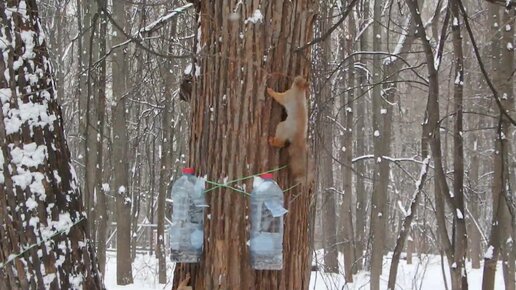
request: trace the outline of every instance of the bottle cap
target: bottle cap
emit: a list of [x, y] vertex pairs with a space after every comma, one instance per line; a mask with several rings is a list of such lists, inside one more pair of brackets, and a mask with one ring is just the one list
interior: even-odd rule
[[263, 179], [273, 179], [273, 174], [271, 173], [263, 173], [265, 174], [261, 174], [260, 177]]
[[194, 174], [195, 171], [194, 168], [183, 168], [182, 171], [183, 174]]

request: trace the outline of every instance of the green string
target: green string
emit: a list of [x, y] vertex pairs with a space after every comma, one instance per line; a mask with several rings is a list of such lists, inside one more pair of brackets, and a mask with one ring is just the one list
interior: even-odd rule
[[302, 183], [298, 183], [290, 187], [283, 191], [283, 192], [287, 192], [300, 185]]
[[[247, 192], [239, 189], [225, 184], [222, 184], [215, 182], [207, 180], [204, 181], [207, 183], [213, 185], [215, 185], [215, 187], [209, 188], [211, 189], [207, 191], [211, 191], [213, 189], [221, 187], [225, 187], [227, 188], [243, 194], [249, 196], [251, 196], [252, 195]], [[207, 192], [206, 190], [205, 193]]]
[[252, 175], [243, 177], [229, 181], [223, 184], [207, 180], [205, 181], [209, 184], [214, 185], [214, 187], [212, 187], [204, 191], [204, 193], [207, 193], [211, 191], [221, 187], [225, 187], [233, 190], [240, 193], [250, 196], [250, 194], [242, 190], [235, 188], [229, 185], [236, 183], [240, 181], [247, 180], [254, 177], [254, 176], [261, 175], [266, 173], [270, 173], [279, 171], [287, 167], [287, 165], [285, 165], [278, 168], [272, 169], [267, 171]]

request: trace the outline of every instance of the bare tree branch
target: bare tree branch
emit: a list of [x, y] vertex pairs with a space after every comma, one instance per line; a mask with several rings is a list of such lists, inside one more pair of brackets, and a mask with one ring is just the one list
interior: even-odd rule
[[489, 77], [484, 64], [481, 58], [480, 53], [469, 22], [467, 13], [461, 0], [459, 0], [459, 7], [463, 16], [466, 29], [470, 38], [474, 51], [476, 57], [481, 71], [492, 93], [496, 103], [499, 108], [500, 112], [505, 115], [512, 125], [516, 125], [516, 121], [508, 114], [507, 110], [503, 106], [500, 99], [499, 94], [492, 81]]
[[[139, 47], [151, 54], [167, 59], [172, 59], [191, 58], [193, 54], [179, 55], [163, 54], [152, 49], [142, 44], [143, 38], [139, 37], [132, 36], [126, 32], [124, 30], [113, 18], [110, 12], [104, 7], [100, 6], [102, 13], [106, 14], [106, 16], [114, 27], [124, 35], [129, 41], [123, 43], [135, 43]], [[156, 30], [164, 25], [164, 23], [160, 22], [149, 28], [147, 31], [145, 27], [143, 32], [149, 33]], [[173, 18], [168, 16], [167, 21]], [[187, 8], [192, 7], [187, 5], [186, 4]], [[177, 15], [179, 13], [175, 13], [173, 16]], [[95, 0], [98, 2], [99, 4], [99, 0]]]
[[302, 46], [294, 50], [297, 52], [303, 50], [312, 45], [325, 40], [326, 38], [330, 36], [332, 32], [338, 28], [344, 21], [351, 12], [353, 8], [358, 2], [358, 0], [352, 0], [348, 5], [341, 18], [321, 36], [316, 38]]

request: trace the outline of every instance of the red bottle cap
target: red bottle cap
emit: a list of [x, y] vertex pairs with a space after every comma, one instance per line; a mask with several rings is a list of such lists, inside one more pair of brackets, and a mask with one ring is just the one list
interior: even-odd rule
[[183, 174], [194, 174], [195, 171], [194, 168], [183, 168], [182, 171]]
[[261, 174], [260, 177], [263, 179], [273, 179], [273, 174], [271, 173], [263, 173], [265, 174]]

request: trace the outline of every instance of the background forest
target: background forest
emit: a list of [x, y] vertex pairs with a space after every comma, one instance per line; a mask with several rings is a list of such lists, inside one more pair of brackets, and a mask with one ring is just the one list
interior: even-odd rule
[[[156, 257], [154, 277], [168, 289], [190, 273], [194, 289], [308, 289], [317, 271], [326, 289], [422, 289], [421, 281], [403, 286], [395, 282], [400, 264], [427, 267], [426, 260], [437, 259], [443, 272], [431, 277], [444, 289], [515, 289], [516, 196], [512, 189], [516, 182], [514, 83], [516, 69], [514, 47], [516, 9], [515, 1], [457, 0], [294, 0], [187, 1], [171, 0], [44, 0], [36, 1], [56, 84], [55, 96], [61, 106], [64, 130], [88, 219], [87, 227], [100, 272], [105, 274], [109, 258], [116, 259], [116, 284], [132, 284], [137, 273], [133, 266], [145, 253]], [[266, 86], [285, 91], [297, 74], [305, 75], [310, 83], [309, 106], [309, 141], [316, 177], [313, 185], [296, 187], [285, 196], [290, 208], [284, 238], [285, 271], [251, 271], [246, 264], [246, 198], [223, 188], [209, 198], [212, 220], [205, 228], [207, 242], [202, 265], [177, 265], [171, 278], [167, 231], [172, 209], [169, 187], [181, 174], [181, 168], [189, 165], [219, 184], [279, 167], [287, 162], [286, 152], [268, 148], [267, 139], [282, 116], [282, 109], [265, 95]], [[284, 190], [292, 186], [287, 170], [277, 171], [278, 182]], [[0, 274], [7, 275], [2, 269], [11, 253], [0, 246]], [[2, 10], [25, 1], [0, 1]], [[234, 187], [250, 191], [250, 184], [242, 182]], [[10, 18], [8, 9], [1, 12], [3, 21]], [[23, 289], [12, 285], [5, 289]]]

